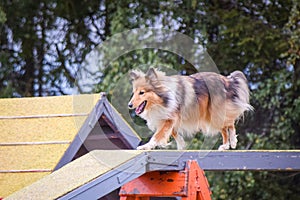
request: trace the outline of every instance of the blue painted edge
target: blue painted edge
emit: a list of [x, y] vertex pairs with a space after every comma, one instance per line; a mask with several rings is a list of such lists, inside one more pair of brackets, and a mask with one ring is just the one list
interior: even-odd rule
[[102, 175], [90, 182], [78, 188], [77, 188], [58, 199], [98, 199], [106, 195], [132, 180], [149, 171], [158, 171], [183, 170], [187, 161], [190, 160], [196, 160], [202, 169], [208, 171], [286, 171], [300, 171], [300, 151], [223, 151], [225, 152], [217, 151], [146, 151], [107, 173]]

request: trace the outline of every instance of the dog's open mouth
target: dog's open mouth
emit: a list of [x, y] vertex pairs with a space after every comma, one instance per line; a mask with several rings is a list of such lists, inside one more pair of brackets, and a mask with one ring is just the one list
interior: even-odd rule
[[144, 110], [146, 106], [147, 102], [148, 101], [143, 101], [136, 109], [135, 111], [137, 115], [140, 115]]

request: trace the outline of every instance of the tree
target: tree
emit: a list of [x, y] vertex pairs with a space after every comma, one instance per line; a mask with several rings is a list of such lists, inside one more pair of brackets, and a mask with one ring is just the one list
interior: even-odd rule
[[70, 93], [66, 88], [70, 88], [74, 84], [77, 72], [87, 53], [96, 45], [105, 39], [105, 32], [101, 33], [96, 26], [100, 26], [94, 21], [105, 20], [105, 12], [100, 12], [101, 6], [104, 2], [93, 2], [86, 6], [83, 1], [79, 2], [67, 1], [29, 1], [2, 1], [0, 5], [7, 16], [7, 20], [2, 27], [0, 40], [1, 48], [1, 52], [0, 63], [1, 67], [0, 90], [3, 95], [10, 87], [8, 96], [37, 96], [56, 95]]
[[[290, 149], [299, 148], [299, 81], [296, 81], [299, 76], [299, 3], [295, 1], [274, 1], [257, 3], [240, 1], [228, 3], [223, 2], [212, 2], [208, 9], [207, 16], [214, 16], [207, 19], [209, 39], [208, 46], [210, 53], [219, 67], [227, 72], [237, 68], [244, 71], [248, 78], [252, 91], [252, 101], [255, 111], [245, 125], [239, 126], [240, 136], [240, 148], [251, 149]], [[235, 172], [233, 173], [219, 173], [220, 178], [214, 174], [210, 175], [212, 182], [216, 183], [218, 199], [297, 199], [295, 194], [299, 193], [298, 186], [294, 187], [299, 184], [299, 175], [284, 173], [271, 173]], [[233, 191], [232, 188], [239, 188]]]

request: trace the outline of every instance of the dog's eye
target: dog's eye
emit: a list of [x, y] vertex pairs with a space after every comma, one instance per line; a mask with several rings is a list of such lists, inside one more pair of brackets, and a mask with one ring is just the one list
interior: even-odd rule
[[139, 95], [142, 95], [146, 92], [142, 91], [141, 91], [140, 90]]

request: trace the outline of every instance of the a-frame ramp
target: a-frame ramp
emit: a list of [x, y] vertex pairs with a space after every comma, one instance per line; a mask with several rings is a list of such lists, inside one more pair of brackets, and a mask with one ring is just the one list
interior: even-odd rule
[[54, 170], [56, 170], [68, 163], [91, 151], [98, 149], [112, 150], [129, 149], [135, 149], [140, 144], [141, 140], [139, 136], [135, 132], [127, 123], [109, 102], [106, 97], [105, 92], [100, 94], [101, 97], [92, 110], [83, 124], [78, 133], [66, 151], [57, 165]]
[[[83, 156], [64, 166], [58, 170], [36, 182], [29, 186], [24, 188], [8, 197], [5, 199], [26, 199], [37, 200], [44, 199], [42, 200], [63, 199], [98, 199], [96, 196], [100, 197], [119, 187], [115, 183], [120, 182], [120, 186], [126, 180], [126, 176], [123, 175], [125, 171], [132, 172], [131, 168], [134, 167], [134, 171], [138, 171], [135, 164], [141, 162], [140, 152], [136, 151], [128, 151], [124, 150], [120, 151], [113, 151], [95, 150]], [[141, 169], [137, 176], [145, 172], [144, 166], [140, 165]], [[93, 183], [97, 184], [102, 183], [98, 187], [94, 188]], [[129, 173], [131, 179], [136, 178], [132, 173]], [[84, 188], [89, 182], [88, 188]], [[83, 194], [85, 198], [81, 198]], [[118, 177], [119, 174], [123, 176]], [[86, 193], [87, 190], [91, 192]]]
[[97, 199], [101, 198], [132, 180], [148, 172], [155, 171], [173, 171], [184, 169], [187, 161], [192, 160], [196, 160], [201, 168], [204, 170], [234, 171], [232, 170], [271, 171], [300, 171], [300, 150], [280, 151], [227, 151], [223, 152], [217, 151], [160, 151], [112, 150], [95, 150], [79, 158], [33, 184], [11, 195], [6, 199], [88, 199]]
[[0, 199], [9, 195], [33, 183], [79, 157], [96, 149], [108, 150], [117, 149], [135, 149], [139, 144], [141, 140], [135, 132], [129, 125], [123, 117], [109, 102], [104, 92], [99, 94], [88, 94], [42, 97], [16, 98], [10, 98], [0, 99], [0, 128], [1, 132], [0, 143]]

